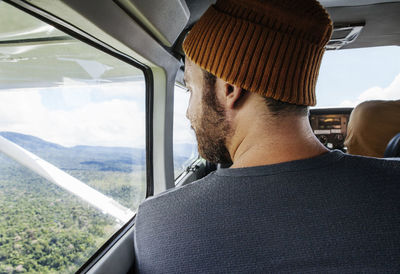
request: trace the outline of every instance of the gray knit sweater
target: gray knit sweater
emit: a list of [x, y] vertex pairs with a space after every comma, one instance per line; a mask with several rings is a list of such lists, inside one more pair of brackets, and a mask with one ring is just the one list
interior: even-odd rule
[[400, 161], [394, 161], [346, 155], [339, 151], [333, 151], [314, 158], [272, 165], [237, 169], [222, 169], [212, 173], [200, 180], [180, 188], [169, 191], [141, 203], [136, 220], [135, 249], [136, 267], [142, 273], [400, 273]]

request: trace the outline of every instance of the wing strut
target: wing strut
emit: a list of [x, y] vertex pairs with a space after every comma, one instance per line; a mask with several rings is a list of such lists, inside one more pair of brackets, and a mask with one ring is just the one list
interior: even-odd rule
[[130, 220], [133, 216], [134, 212], [128, 208], [124, 207], [114, 200], [77, 179], [25, 149], [1, 136], [0, 137], [0, 152], [4, 153], [24, 166], [28, 168], [37, 174], [77, 196], [103, 212], [112, 216], [124, 223]]

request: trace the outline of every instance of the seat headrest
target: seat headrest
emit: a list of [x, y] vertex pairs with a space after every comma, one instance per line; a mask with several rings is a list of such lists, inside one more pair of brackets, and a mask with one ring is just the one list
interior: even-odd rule
[[399, 133], [393, 137], [389, 142], [387, 146], [384, 154], [384, 158], [396, 157], [400, 157], [400, 133]]

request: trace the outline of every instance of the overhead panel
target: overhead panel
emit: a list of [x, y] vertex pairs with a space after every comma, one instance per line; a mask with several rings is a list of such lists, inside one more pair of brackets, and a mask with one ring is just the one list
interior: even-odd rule
[[166, 46], [171, 47], [174, 43], [186, 25], [190, 17], [190, 13], [185, 1], [183, 0], [166, 0], [162, 1], [158, 0], [116, 0], [133, 18], [141, 24], [157, 39]]
[[342, 27], [358, 25], [362, 24], [363, 28], [354, 42], [343, 45], [342, 49], [351, 48], [373, 47], [380, 46], [400, 45], [400, 32], [399, 28], [400, 24], [400, 2], [393, 2], [391, 3], [387, 3], [363, 6], [341, 7], [332, 7], [327, 9], [336, 27]]

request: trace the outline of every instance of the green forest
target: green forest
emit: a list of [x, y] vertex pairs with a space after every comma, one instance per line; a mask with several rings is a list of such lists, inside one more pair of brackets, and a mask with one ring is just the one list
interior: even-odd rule
[[[6, 156], [0, 153], [0, 273], [72, 273], [79, 269], [122, 225], [113, 218], [102, 213], [59, 187], [37, 175]], [[135, 210], [145, 195], [145, 180], [144, 163], [126, 162], [126, 155], [118, 154], [115, 150], [108, 153], [100, 148], [93, 150], [101, 153], [88, 153], [88, 147], [81, 159], [75, 155], [82, 155], [75, 151], [74, 159], [78, 159], [74, 165], [66, 150], [43, 147], [37, 154], [46, 160], [57, 163], [64, 171], [114, 199], [124, 206]], [[59, 159], [67, 159], [69, 163], [64, 163]], [[125, 161], [125, 166], [120, 162]]]

